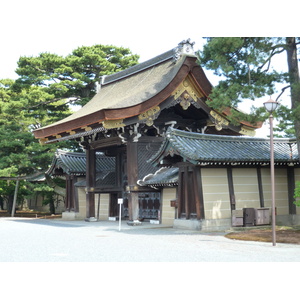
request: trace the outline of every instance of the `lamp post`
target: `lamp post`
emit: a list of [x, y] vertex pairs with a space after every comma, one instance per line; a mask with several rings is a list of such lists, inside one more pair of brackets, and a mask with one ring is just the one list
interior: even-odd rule
[[270, 127], [270, 164], [271, 178], [271, 182], [272, 212], [272, 240], [273, 246], [276, 246], [276, 232], [275, 201], [275, 186], [274, 157], [274, 153], [273, 132], [273, 117], [272, 113], [275, 111], [279, 104], [278, 102], [274, 101], [270, 98], [267, 102], [263, 103], [266, 110], [270, 113], [269, 117]]

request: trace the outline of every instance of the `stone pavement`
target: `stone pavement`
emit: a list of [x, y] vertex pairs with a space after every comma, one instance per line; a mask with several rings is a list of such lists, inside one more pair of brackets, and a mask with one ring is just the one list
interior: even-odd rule
[[223, 232], [202, 233], [198, 231], [179, 230], [161, 225], [156, 225], [144, 222], [141, 226], [128, 226], [125, 221], [122, 221], [121, 231], [119, 231], [119, 223], [106, 221], [95, 222], [75, 221], [64, 221], [60, 219], [50, 219], [0, 218], [0, 262], [300, 262], [300, 245], [282, 244], [278, 243], [275, 247], [268, 243], [241, 241], [226, 239]]

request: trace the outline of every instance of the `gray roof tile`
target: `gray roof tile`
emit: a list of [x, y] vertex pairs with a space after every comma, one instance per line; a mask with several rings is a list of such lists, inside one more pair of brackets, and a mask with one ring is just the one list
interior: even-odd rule
[[154, 186], [152, 187], [159, 186], [171, 186], [178, 185], [178, 168], [174, 167], [169, 168], [165, 167], [161, 167], [155, 174], [150, 174], [146, 176], [141, 180], [140, 179], [137, 183], [142, 186]]
[[[86, 154], [82, 153], [68, 152], [58, 149], [56, 152], [50, 168], [46, 172], [45, 174], [54, 175], [56, 169], [62, 169], [65, 174], [72, 175], [79, 175], [84, 176], [86, 172]], [[115, 157], [108, 157], [101, 153], [96, 153], [96, 170], [99, 174], [105, 171], [115, 171]]]
[[[206, 162], [220, 162], [224, 163], [239, 162], [250, 162], [255, 163], [270, 162], [270, 142], [268, 138], [260, 138], [241, 136], [233, 136], [213, 135], [194, 133], [173, 129], [170, 128], [167, 132], [165, 141], [158, 152], [150, 160], [157, 163], [164, 157], [174, 152], [176, 154], [182, 156], [184, 160], [188, 161], [194, 164]], [[274, 139], [274, 158], [275, 162], [280, 163], [299, 162], [299, 158], [296, 141], [295, 139]]]

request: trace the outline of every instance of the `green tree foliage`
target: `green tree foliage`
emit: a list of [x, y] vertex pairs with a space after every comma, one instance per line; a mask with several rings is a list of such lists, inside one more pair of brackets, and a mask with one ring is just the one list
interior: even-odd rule
[[[276, 84], [282, 84], [282, 90], [276, 100], [280, 101], [280, 97], [283, 92], [291, 91], [291, 107], [281, 106], [276, 113], [277, 118], [280, 122], [278, 128], [285, 131], [289, 136], [293, 135], [300, 139], [299, 108], [300, 97], [298, 64], [297, 53], [297, 47], [299, 42], [296, 38], [268, 37], [218, 37], [216, 38], [208, 38], [203, 50], [199, 55], [200, 62], [205, 68], [213, 70], [221, 79], [218, 85], [214, 87], [212, 94], [210, 96], [211, 100], [210, 105], [215, 108], [221, 110], [227, 106], [237, 107], [239, 103], [246, 99], [254, 101], [259, 98], [276, 93]], [[252, 122], [265, 119], [267, 115], [262, 107], [255, 110], [253, 106], [251, 115], [238, 114], [233, 110], [233, 118], [241, 118]], [[286, 65], [288, 72], [284, 72], [276, 69], [274, 62], [274, 57], [285, 52], [287, 56]]]
[[300, 207], [300, 182], [298, 182], [300, 181], [296, 182], [296, 187], [294, 192], [294, 196], [296, 199], [296, 201], [294, 201], [294, 204], [299, 207]]
[[[32, 130], [51, 124], [66, 117], [72, 113], [69, 104], [83, 105], [93, 97], [96, 91], [95, 84], [102, 76], [117, 72], [137, 64], [139, 57], [126, 48], [110, 46], [96, 45], [89, 47], [80, 47], [65, 57], [56, 54], [42, 53], [36, 57], [20, 57], [16, 73], [20, 76], [16, 80], [0, 79], [0, 136], [1, 140], [0, 155], [0, 177], [16, 177], [29, 175], [41, 171], [47, 170], [51, 162], [54, 153], [57, 148], [80, 151], [77, 144], [71, 141], [62, 142], [42, 146], [33, 136]], [[14, 187], [13, 183], [6, 181], [1, 182], [0, 198], [8, 191]]]
[[16, 72], [20, 77], [17, 81], [22, 87], [25, 85], [29, 86], [34, 85], [40, 87], [47, 87], [47, 92], [55, 98], [53, 99], [68, 98], [72, 101], [82, 105], [89, 101], [95, 94], [95, 83], [98, 82], [101, 76], [112, 74], [132, 66], [138, 63], [139, 55], [133, 55], [128, 48], [118, 47], [107, 45], [97, 45], [89, 47], [83, 46], [76, 49], [71, 54], [64, 57], [55, 54], [47, 53], [42, 53], [37, 57], [20, 57]]
[[57, 102], [47, 106], [43, 110], [39, 107], [34, 111], [30, 106], [40, 100], [39, 96], [44, 94], [39, 92], [37, 87], [33, 86], [17, 91], [13, 89], [14, 81], [10, 80], [0, 80], [0, 114], [0, 135], [1, 139], [0, 158], [0, 176], [11, 177], [28, 175], [48, 168], [49, 163], [57, 145], [50, 145], [46, 147], [42, 147], [34, 137], [31, 131], [41, 123], [45, 123], [57, 120], [62, 115], [68, 116], [71, 112], [67, 106], [56, 115], [52, 112], [56, 109]]
[[[14, 192], [15, 194], [16, 181], [10, 180], [0, 180], [0, 210], [4, 209], [4, 204], [6, 208], [7, 206], [7, 210], [10, 214], [11, 213], [13, 204]], [[22, 207], [23, 206], [24, 198], [32, 195], [32, 190], [28, 188], [28, 184], [24, 181], [20, 181], [19, 186], [17, 197], [17, 203], [18, 207]]]

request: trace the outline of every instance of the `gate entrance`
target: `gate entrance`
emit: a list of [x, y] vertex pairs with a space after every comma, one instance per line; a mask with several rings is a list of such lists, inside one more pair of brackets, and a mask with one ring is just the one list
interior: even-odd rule
[[[159, 219], [160, 217], [160, 210], [161, 196], [160, 192], [145, 192], [141, 193], [138, 193], [139, 201], [139, 219], [142, 220]], [[124, 197], [123, 208], [123, 215], [124, 219], [129, 217], [128, 208], [128, 199]]]
[[160, 193], [158, 192], [151, 192], [147, 193], [139, 193], [139, 215], [140, 219], [159, 219], [160, 203]]

